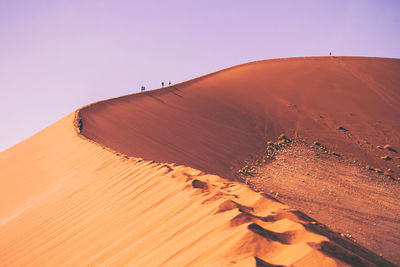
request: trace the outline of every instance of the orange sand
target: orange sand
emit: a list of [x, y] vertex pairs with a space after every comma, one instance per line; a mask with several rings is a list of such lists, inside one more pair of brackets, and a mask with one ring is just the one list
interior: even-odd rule
[[[102, 102], [81, 110], [80, 115], [84, 120], [84, 135], [92, 140], [78, 135], [74, 126], [75, 115], [71, 114], [30, 138], [0, 154], [0, 266], [80, 266], [84, 265], [129, 266], [213, 266], [229, 265], [250, 266], [292, 265], [297, 266], [344, 266], [349, 265], [394, 266], [386, 260], [344, 238], [340, 238], [312, 219], [267, 196], [254, 192], [242, 184], [203, 172], [231, 176], [237, 160], [264, 150], [265, 139], [294, 128], [293, 134], [312, 138], [316, 128], [323, 126], [319, 133], [325, 141], [341, 152], [360, 157], [364, 160], [373, 160], [372, 150], [355, 144], [353, 138], [348, 140], [332, 129], [337, 124], [350, 125], [356, 141], [368, 136], [372, 142], [386, 141], [397, 147], [400, 142], [398, 119], [399, 109], [399, 92], [391, 89], [400, 84], [398, 77], [400, 66], [398, 59], [316, 58], [307, 60], [297, 59], [252, 63], [227, 70], [170, 88]], [[160, 162], [174, 162], [192, 167], [157, 163], [126, 156], [122, 153]], [[360, 106], [353, 107], [356, 97], [364, 99]], [[328, 104], [334, 96], [341, 107]], [[380, 131], [372, 122], [382, 118]], [[316, 116], [321, 113], [328, 120], [321, 122]], [[373, 70], [375, 74], [364, 75], [365, 68]], [[367, 91], [360, 95], [361, 85], [366, 85]], [[346, 115], [350, 111], [358, 115], [357, 119]], [[344, 91], [349, 97], [338, 102]], [[317, 91], [323, 86], [329, 86], [329, 91]], [[386, 127], [391, 124], [391, 136]]]
[[[80, 111], [85, 125], [83, 130], [84, 136], [131, 156], [138, 156], [146, 159], [181, 164], [228, 178], [233, 178], [232, 170], [236, 171], [239, 166], [237, 162], [263, 152], [266, 140], [275, 140], [282, 132], [291, 137], [299, 136], [310, 142], [317, 140], [333, 151], [382, 169], [390, 168], [395, 171], [395, 175], [400, 176], [399, 160], [385, 161], [379, 158], [392, 152], [375, 148], [379, 145], [389, 144], [400, 150], [400, 59], [345, 57], [317, 57], [315, 58], [295, 58], [259, 61], [238, 66], [173, 86], [154, 91], [126, 96], [94, 104]], [[350, 131], [346, 133], [336, 129], [340, 124]]]
[[[337, 265], [339, 261], [326, 256], [306, 243], [320, 243], [328, 238], [309, 231], [301, 225], [308, 223], [294, 215], [288, 207], [263, 197], [240, 184], [234, 183], [212, 175], [206, 175], [192, 168], [154, 163], [117, 155], [78, 136], [73, 127], [73, 114], [65, 118], [27, 140], [1, 154], [0, 217], [0, 266], [11, 266], [110, 265], [115, 266], [125, 265], [150, 266], [162, 265], [179, 266], [187, 264], [202, 266], [236, 263], [255, 264], [255, 256], [274, 264], [301, 264], [317, 262], [326, 266]], [[268, 231], [272, 237], [264, 237], [249, 230], [248, 226], [253, 223]], [[194, 179], [207, 183], [208, 188], [193, 188]], [[252, 216], [271, 216], [271, 220], [265, 222]], [[246, 215], [238, 209], [242, 204], [250, 214]]]

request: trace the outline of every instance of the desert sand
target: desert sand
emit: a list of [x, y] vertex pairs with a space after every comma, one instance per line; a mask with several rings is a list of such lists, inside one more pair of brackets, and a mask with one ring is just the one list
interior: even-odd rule
[[[232, 164], [246, 158], [251, 154], [255, 155], [264, 151], [266, 140], [274, 140], [282, 133], [292, 137], [299, 136], [311, 142], [317, 140], [332, 150], [382, 169], [389, 168], [396, 170], [397, 159], [390, 161], [381, 160], [380, 156], [391, 155], [390, 151], [375, 149], [379, 145], [389, 144], [400, 150], [400, 74], [400, 60], [394, 59], [348, 57], [316, 57], [314, 58], [295, 58], [259, 61], [241, 65], [163, 89], [122, 97], [93, 104], [80, 112], [86, 126], [83, 130], [84, 135], [93, 140], [128, 155], [141, 157], [160, 162], [174, 162], [228, 178], [232, 177]], [[337, 129], [340, 125], [349, 130], [345, 132]], [[400, 169], [395, 173], [400, 177]]]
[[[262, 156], [267, 140], [274, 139], [282, 133], [311, 142], [316, 139], [345, 158], [384, 169], [392, 168], [394, 177], [400, 173], [395, 168], [398, 163], [395, 152], [375, 149], [377, 145], [399, 148], [400, 82], [400, 61], [392, 59], [350, 58], [304, 58], [262, 61], [238, 66], [170, 87], [95, 103], [71, 114], [35, 135], [0, 154], [0, 266], [123, 266], [180, 266], [184, 265], [201, 266], [223, 265], [256, 266], [292, 265], [297, 266], [393, 266], [386, 258], [394, 262], [398, 260], [389, 250], [383, 257], [347, 237], [332, 231], [313, 218], [315, 214], [306, 214], [284, 204], [269, 195], [251, 189], [269, 192], [264, 182], [260, 188], [235, 181], [243, 179], [236, 172], [246, 159]], [[79, 135], [76, 128], [77, 117], [83, 119], [83, 132]], [[342, 176], [348, 161], [336, 163]], [[263, 170], [277, 169], [275, 165], [260, 166], [259, 175]], [[387, 186], [392, 190], [400, 185], [392, 180]], [[398, 200], [398, 196], [387, 204], [391, 209]], [[385, 161], [379, 157], [390, 154], [393, 160]], [[400, 225], [395, 214], [393, 226]], [[336, 130], [341, 125], [349, 131]], [[376, 174], [375, 179], [385, 179]]]
[[[306, 227], [315, 224], [286, 206], [252, 191], [245, 186], [187, 167], [156, 163], [117, 154], [78, 136], [73, 125], [74, 116], [71, 114], [28, 140], [1, 154], [0, 262], [2, 266], [93, 266], [97, 265], [116, 266], [128, 265], [143, 266], [165, 266], [240, 264], [253, 267], [257, 261], [283, 265], [323, 264], [327, 266], [343, 265], [342, 261], [328, 256], [318, 250], [325, 242], [331, 246], [338, 246], [326, 237], [313, 232]], [[356, 259], [362, 262], [367, 259]]]
[[[400, 264], [400, 232], [399, 183], [391, 181], [400, 178], [400, 153], [383, 148], [386, 144], [400, 151], [400, 60], [383, 58], [343, 57], [316, 57], [312, 58], [295, 58], [259, 61], [237, 66], [166, 88], [141, 94], [130, 95], [94, 104], [82, 110], [81, 115], [87, 125], [83, 132], [89, 138], [130, 156], [140, 156], [146, 159], [181, 164], [230, 179], [239, 179], [236, 171], [245, 165], [244, 160], [259, 159], [265, 150], [267, 140], [275, 141], [282, 132], [292, 139], [300, 138], [309, 144], [317, 141], [348, 162], [356, 161], [356, 165], [363, 169], [370, 168], [383, 173], [372, 181], [369, 176], [375, 176], [375, 171], [365, 174], [360, 170], [354, 171], [348, 166], [316, 163], [302, 174], [320, 172], [318, 175], [322, 181], [330, 173], [337, 174], [330, 182], [345, 185], [336, 189], [348, 192], [333, 202], [325, 196], [330, 191], [322, 191], [327, 186], [313, 180], [307, 188], [311, 201], [306, 202], [300, 191], [287, 190], [293, 182], [279, 185], [282, 190], [267, 181], [257, 187], [265, 193], [284, 191], [289, 192], [278, 197], [293, 207], [307, 213], [311, 212], [314, 218], [339, 232], [348, 233], [364, 246]], [[304, 180], [300, 175], [296, 177], [293, 173], [287, 173], [286, 179]], [[269, 176], [267, 167], [262, 176]], [[364, 191], [359, 185], [365, 181]], [[383, 160], [387, 155], [391, 160]], [[317, 203], [309, 208], [311, 202]], [[345, 171], [336, 172], [336, 168]]]

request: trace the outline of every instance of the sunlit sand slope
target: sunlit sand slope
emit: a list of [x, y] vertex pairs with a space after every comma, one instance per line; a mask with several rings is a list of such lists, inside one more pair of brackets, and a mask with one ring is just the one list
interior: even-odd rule
[[74, 115], [71, 114], [31, 138], [0, 154], [0, 266], [81, 266], [88, 265], [123, 266], [182, 266], [188, 264], [195, 266], [209, 266], [235, 263], [250, 266], [266, 264], [304, 266], [342, 266], [348, 264], [391, 265], [384, 260], [348, 241], [335, 238], [323, 227], [309, 218], [273, 200], [254, 192], [242, 185], [187, 167], [150, 162], [135, 158], [130, 158], [104, 148], [79, 136], [73, 126]]

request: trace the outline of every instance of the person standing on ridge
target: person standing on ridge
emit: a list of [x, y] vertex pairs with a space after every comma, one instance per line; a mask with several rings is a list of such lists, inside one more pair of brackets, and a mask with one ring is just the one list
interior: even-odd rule
[[329, 55], [330, 56], [333, 54], [330, 52]]
[[171, 81], [169, 81], [169, 86], [171, 86]]
[[83, 127], [83, 123], [82, 118], [79, 118], [77, 125], [79, 135], [81, 132]]
[[164, 87], [164, 82], [160, 83], [162, 84], [162, 87]]

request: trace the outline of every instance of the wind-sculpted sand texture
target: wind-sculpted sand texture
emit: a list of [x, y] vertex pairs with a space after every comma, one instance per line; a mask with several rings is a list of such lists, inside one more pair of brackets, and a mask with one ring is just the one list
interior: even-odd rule
[[73, 124], [75, 115], [71, 114], [36, 135], [0, 154], [0, 266], [161, 266], [215, 266], [236, 264], [240, 266], [306, 266], [340, 266], [351, 265], [392, 266], [387, 261], [345, 239], [338, 237], [310, 218], [268, 197], [255, 192], [242, 184], [204, 173], [189, 167], [151, 162], [136, 158], [128, 157], [105, 148], [76, 134]]
[[279, 150], [273, 161], [255, 167], [255, 175], [246, 177], [247, 183], [257, 191], [263, 191], [267, 192], [286, 204], [302, 211], [320, 222], [326, 224], [329, 228], [366, 247], [378, 254], [391, 259], [395, 264], [400, 264], [400, 209], [399, 205], [400, 187], [399, 182], [346, 161], [334, 155], [325, 153], [318, 147], [314, 146], [310, 147], [300, 143]]
[[[37, 134], [0, 154], [0, 266], [98, 266], [161, 266], [217, 266], [234, 264], [245, 266], [393, 266], [375, 245], [382, 244], [387, 248], [398, 237], [390, 232], [398, 230], [379, 227], [383, 235], [373, 235], [379, 242], [368, 242], [369, 233], [364, 231], [375, 221], [359, 220], [359, 226], [369, 225], [361, 231], [361, 242], [356, 242], [349, 236], [334, 232], [305, 214], [287, 206], [267, 194], [254, 192], [244, 184], [235, 182], [236, 172], [245, 159], [254, 160], [263, 156], [267, 140], [275, 139], [282, 131], [291, 137], [299, 137], [309, 144], [316, 139], [340, 155], [347, 164], [355, 159], [358, 165], [348, 168], [350, 174], [343, 172], [349, 165], [341, 163], [328, 171], [329, 180], [321, 186], [309, 186], [309, 190], [317, 199], [304, 198], [312, 210], [320, 200], [315, 192], [333, 186], [336, 167], [347, 182], [354, 181], [353, 169], [365, 164], [385, 170], [391, 168], [391, 174], [395, 179], [400, 172], [395, 168], [399, 161], [400, 75], [400, 61], [395, 59], [330, 57], [326, 58], [301, 58], [263, 61], [241, 65], [167, 88], [99, 102], [88, 106], [68, 116]], [[292, 175], [283, 179], [297, 186], [294, 191], [278, 182], [257, 184], [258, 189], [269, 193], [271, 188], [285, 193], [284, 201], [294, 199], [290, 192], [304, 192], [300, 182], [311, 168], [295, 157], [288, 160], [297, 166], [276, 167], [280, 160], [278, 156], [259, 168], [258, 180], [247, 181], [252, 186], [263, 181], [267, 172]], [[361, 187], [355, 196], [368, 197], [367, 192], [376, 192], [385, 210], [370, 216], [379, 216], [388, 210], [398, 211], [395, 200], [386, 201], [397, 182], [371, 184], [372, 188]], [[343, 229], [341, 216], [354, 216], [348, 212], [331, 214], [327, 219], [338, 218], [332, 229]], [[307, 205], [296, 200], [289, 203], [303, 210]], [[82, 134], [78, 135], [76, 127], [79, 118], [83, 123]], [[395, 253], [388, 253], [390, 260], [397, 261]], [[381, 185], [392, 186], [386, 194]], [[313, 175], [321, 172], [314, 163]], [[374, 243], [373, 251], [362, 247]], [[396, 218], [389, 223], [396, 228]], [[367, 178], [384, 179], [383, 175]], [[325, 161], [323, 168], [331, 168]], [[327, 218], [321, 213], [321, 222]], [[309, 185], [320, 183], [309, 181]]]
[[[296, 58], [260, 61], [241, 65], [169, 87], [145, 93], [126, 96], [93, 104], [81, 110], [80, 115], [84, 122], [83, 134], [93, 140], [131, 156], [138, 156], [151, 160], [181, 164], [234, 180], [238, 178], [237, 171], [243, 167], [243, 161], [261, 158], [266, 148], [266, 141], [275, 140], [282, 132], [291, 138], [300, 139], [310, 145], [316, 140], [348, 163], [335, 165], [320, 164], [312, 158], [305, 159], [315, 163], [305, 172], [294, 173], [288, 169], [302, 170], [302, 161], [293, 161], [297, 166], [287, 164], [277, 170], [287, 176], [268, 181], [260, 177], [268, 177], [275, 168], [259, 168], [258, 180], [252, 179], [262, 192], [286, 192], [284, 200], [289, 202], [292, 207], [311, 213], [321, 222], [336, 230], [357, 238], [358, 243], [400, 265], [399, 243], [400, 221], [399, 191], [400, 175], [400, 59], [349, 57], [318, 57], [313, 58]], [[340, 202], [330, 203], [330, 199], [326, 197], [324, 178], [331, 185], [338, 183], [337, 187], [347, 191], [341, 195]], [[307, 189], [309, 205], [304, 203], [301, 188], [303, 175], [309, 171], [318, 173], [319, 180], [311, 176]], [[289, 190], [294, 184], [300, 185], [299, 190]], [[371, 170], [367, 174], [360, 169]], [[354, 161], [354, 167], [347, 164]]]

